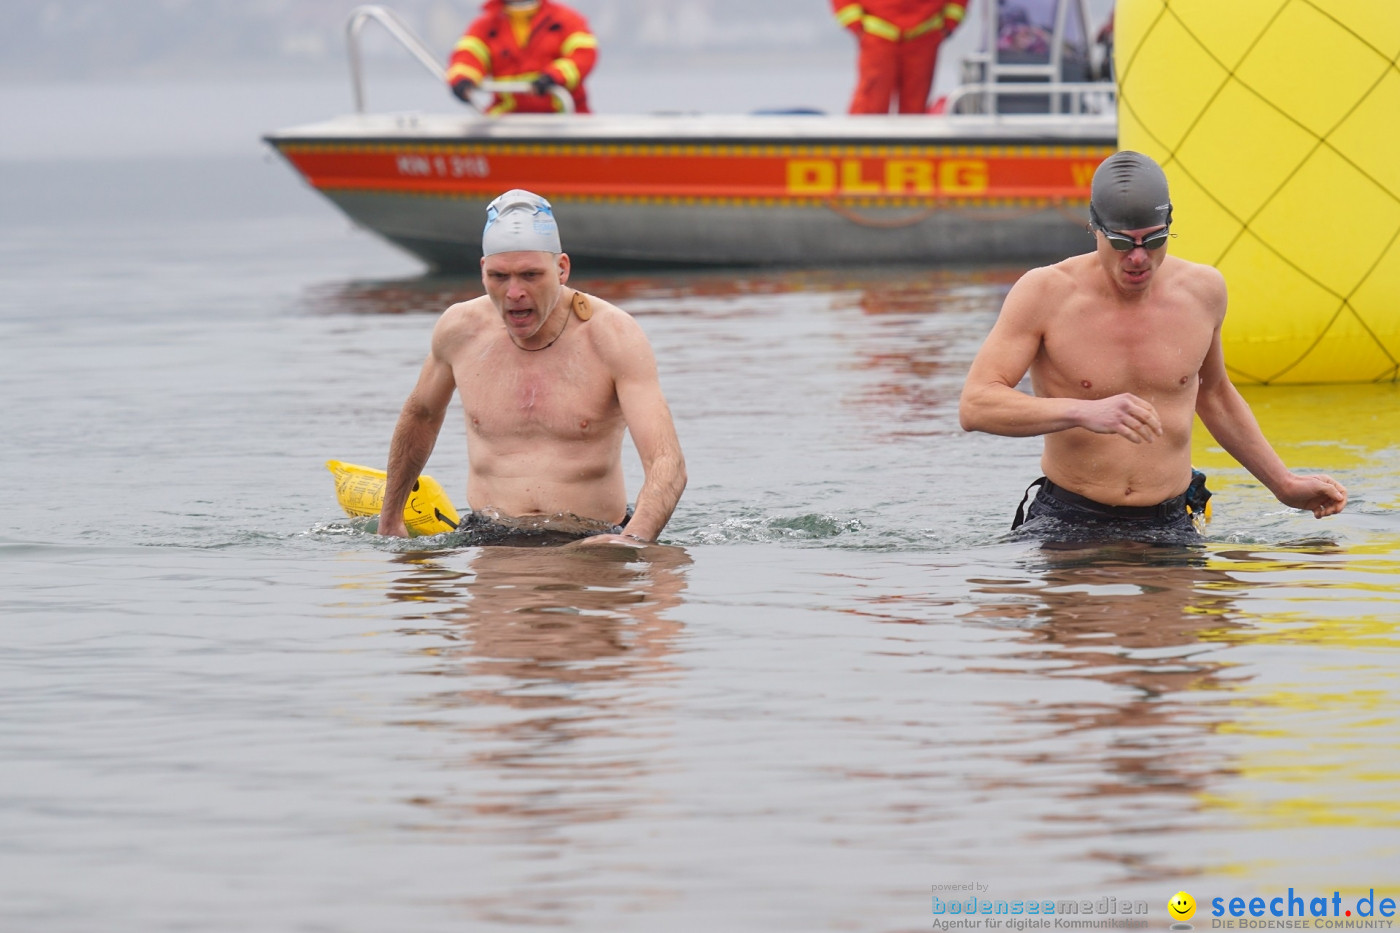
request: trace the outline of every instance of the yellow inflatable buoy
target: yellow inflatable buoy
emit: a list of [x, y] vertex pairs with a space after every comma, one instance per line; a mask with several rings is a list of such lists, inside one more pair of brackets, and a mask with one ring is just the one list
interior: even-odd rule
[[[326, 465], [334, 476], [338, 502], [350, 517], [378, 517], [381, 510], [386, 480], [386, 471], [329, 459]], [[440, 484], [428, 475], [420, 475], [404, 506], [404, 519], [411, 536], [429, 536], [455, 530], [461, 519]]]
[[1199, 0], [1117, 0], [1115, 15], [1115, 61], [1119, 84], [1119, 146], [1155, 157], [1169, 177], [1174, 208], [1172, 252], [1220, 268], [1230, 291], [1230, 309], [1222, 336], [1227, 366], [1238, 381], [1264, 384], [1400, 381], [1400, 158], [1400, 69], [1400, 4], [1390, 0], [1350, 0], [1346, 3], [1264, 0], [1234, 3]]

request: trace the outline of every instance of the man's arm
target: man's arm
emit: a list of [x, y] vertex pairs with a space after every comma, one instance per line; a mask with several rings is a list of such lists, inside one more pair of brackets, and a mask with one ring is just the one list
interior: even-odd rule
[[964, 430], [1019, 437], [1043, 435], [1079, 426], [1101, 434], [1117, 434], [1135, 443], [1150, 442], [1162, 433], [1160, 421], [1153, 405], [1127, 392], [1099, 400], [1036, 397], [1016, 389], [1040, 351], [1047, 317], [1057, 304], [1069, 300], [1072, 284], [1064, 272], [1054, 269], [1035, 269], [1020, 278], [1007, 296], [997, 320], [969, 370], [960, 401], [960, 423]]
[[[587, 78], [596, 63], [598, 43], [585, 18], [576, 11], [558, 5], [554, 10], [565, 35], [554, 59], [541, 73], [541, 77], [547, 76], [552, 83], [559, 84], [572, 93]], [[546, 85], [544, 92], [549, 91]]]
[[443, 350], [444, 325], [441, 319], [433, 336], [433, 345], [419, 375], [417, 383], [403, 406], [391, 440], [385, 489], [378, 525], [378, 534], [407, 538], [408, 533], [403, 516], [405, 502], [432, 452], [448, 406], [455, 388], [455, 376]]
[[[1299, 475], [1290, 471], [1265, 437], [1250, 407], [1228, 377], [1221, 344], [1221, 326], [1217, 323], [1202, 371], [1196, 410], [1202, 422], [1223, 448], [1285, 505], [1312, 512], [1317, 519], [1340, 512], [1347, 502], [1346, 489], [1339, 483], [1327, 475]], [[1220, 284], [1223, 305], [1223, 280]]]
[[642, 462], [645, 478], [636, 500], [634, 512], [624, 534], [650, 542], [655, 541], [669, 520], [687, 483], [686, 467], [670, 410], [661, 388], [653, 351], [639, 325], [624, 312], [606, 318], [607, 330], [600, 335], [599, 348], [612, 370], [618, 399], [626, 425]]
[[862, 19], [864, 14], [863, 5], [857, 0], [831, 0], [831, 5], [836, 18], [841, 26], [851, 31], [858, 37], [863, 33]]
[[469, 92], [480, 84], [492, 71], [491, 49], [486, 41], [490, 23], [488, 18], [481, 17], [471, 23], [456, 44], [450, 57], [446, 74], [447, 84], [459, 98], [470, 103]]

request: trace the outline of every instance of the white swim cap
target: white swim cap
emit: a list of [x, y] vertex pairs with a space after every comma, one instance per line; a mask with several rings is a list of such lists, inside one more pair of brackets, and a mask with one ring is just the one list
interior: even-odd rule
[[497, 197], [487, 208], [487, 220], [483, 232], [483, 256], [489, 256], [501, 252], [524, 251], [544, 251], [557, 254], [562, 252], [558, 228], [549, 201], [524, 189], [513, 189]]

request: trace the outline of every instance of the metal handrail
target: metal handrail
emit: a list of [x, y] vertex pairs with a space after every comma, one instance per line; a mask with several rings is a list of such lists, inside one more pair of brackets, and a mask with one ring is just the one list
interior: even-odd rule
[[1002, 96], [1024, 97], [1029, 96], [1043, 96], [1049, 98], [1052, 105], [1052, 112], [1062, 112], [1058, 106], [1060, 95], [1070, 96], [1071, 105], [1068, 114], [1078, 115], [1085, 112], [1084, 102], [1089, 98], [1102, 98], [1105, 107], [1109, 107], [1116, 98], [1116, 84], [1112, 82], [984, 82], [963, 84], [949, 92], [944, 103], [944, 114], [957, 115], [957, 107], [964, 99], [976, 97], [982, 99], [985, 110], [976, 112], [996, 114], [997, 97]]
[[353, 10], [346, 24], [348, 53], [356, 113], [364, 113], [365, 109], [359, 36], [365, 24], [370, 21], [377, 22], [430, 72], [442, 83], [446, 83], [446, 72], [429, 49], [412, 31], [392, 9], [376, 5], [363, 5]]
[[[1061, 94], [1071, 95], [1070, 114], [1082, 113], [1085, 100], [1102, 99], [1105, 91], [1112, 95], [1117, 91], [1112, 83], [1062, 81], [1067, 28], [1071, 7], [1075, 10], [1090, 59], [1093, 53], [1088, 49], [1090, 22], [1088, 0], [1057, 0], [1048, 54], [1043, 62], [1002, 62], [998, 46], [1002, 12], [999, 0], [985, 0], [982, 6], [982, 48], [964, 57], [963, 65], [964, 84], [947, 95], [945, 111], [953, 114], [955, 106], [971, 96], [980, 97], [985, 108], [995, 113], [999, 96], [1049, 95], [1049, 111], [1054, 114], [1066, 112], [1061, 106]], [[1006, 81], [1007, 78], [1038, 78], [1043, 80]]]
[[[372, 4], [359, 6], [352, 11], [346, 25], [347, 43], [352, 85], [356, 112], [363, 114], [365, 110], [360, 34], [366, 23], [373, 21], [378, 23], [442, 84], [446, 84], [447, 73], [429, 48], [409, 27], [396, 12], [387, 7]], [[489, 93], [534, 93], [532, 83], [524, 81], [498, 81], [487, 78], [479, 86], [480, 90]], [[549, 91], [559, 104], [560, 112], [568, 114], [575, 112], [573, 97], [567, 89], [555, 84]], [[467, 103], [480, 112], [484, 109], [470, 98]]]
[[[514, 93], [531, 94], [535, 93], [532, 83], [527, 81], [502, 81], [488, 78], [483, 80], [478, 86], [481, 91], [495, 94]], [[575, 113], [574, 101], [571, 93], [562, 86], [555, 84], [549, 88], [548, 93], [556, 99], [560, 106], [559, 112], [565, 114], [571, 114]], [[473, 106], [481, 107], [473, 102]]]

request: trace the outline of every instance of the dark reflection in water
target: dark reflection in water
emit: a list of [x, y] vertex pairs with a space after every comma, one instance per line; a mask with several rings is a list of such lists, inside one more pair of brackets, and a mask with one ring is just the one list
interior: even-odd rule
[[[974, 594], [1008, 599], [978, 599], [979, 608], [968, 617], [1027, 622], [1026, 633], [1047, 648], [1073, 649], [1073, 654], [1062, 658], [1076, 674], [1108, 665], [1116, 668], [1124, 654], [1196, 643], [1203, 632], [1230, 625], [1231, 579], [1224, 571], [1212, 568], [1209, 552], [1197, 547], [1158, 546], [1126, 542], [1105, 546], [1043, 546], [1037, 549], [1024, 579], [1007, 580], [969, 579]], [[1148, 698], [1187, 688], [1196, 676], [1186, 669], [1162, 673], [1160, 664], [1150, 664], [1137, 671], [1118, 671], [1104, 676], [1111, 682], [1133, 684]]]
[[1066, 805], [1049, 818], [1046, 836], [1096, 838], [1092, 857], [1118, 863], [1129, 882], [1161, 879], [1172, 856], [1132, 841], [1135, 837], [1199, 829], [1202, 794], [1237, 772], [1232, 748], [1215, 738], [1233, 718], [1228, 704], [1191, 699], [1207, 692], [1234, 691], [1246, 683], [1214, 643], [1226, 632], [1249, 626], [1233, 605], [1244, 585], [1216, 566], [1205, 549], [1123, 544], [1109, 547], [1038, 548], [1024, 578], [971, 578], [968, 582], [977, 607], [964, 618], [995, 624], [1013, 624], [1024, 632], [1024, 647], [1000, 658], [988, 672], [1022, 677], [1031, 669], [1048, 679], [1091, 679], [1112, 688], [1104, 691], [1046, 689], [1044, 702], [1007, 709], [1015, 718], [1050, 730], [1028, 749], [1006, 748], [1009, 765], [987, 784], [998, 792], [1041, 793], [1058, 783], [1067, 767], [1078, 775], [1056, 791]]
[[[589, 275], [575, 265], [569, 285], [596, 294], [625, 308], [629, 302], [693, 298], [722, 299], [802, 293], [841, 294], [851, 296], [861, 312], [873, 316], [927, 313], [954, 305], [987, 306], [985, 292], [990, 289], [997, 296], [993, 306], [1024, 270], [1020, 268], [995, 266], [966, 268], [879, 267], [863, 270], [815, 270], [680, 271], [661, 276], [620, 272], [607, 275]], [[389, 315], [411, 313], [439, 313], [450, 304], [485, 294], [479, 276], [473, 274], [431, 274], [396, 279], [339, 281], [309, 289], [302, 301], [312, 313]]]
[[437, 643], [421, 650], [433, 660], [425, 672], [442, 680], [421, 702], [426, 715], [406, 724], [452, 734], [454, 747], [441, 754], [438, 766], [463, 771], [463, 786], [451, 795], [417, 796], [411, 801], [432, 813], [418, 829], [490, 835], [517, 843], [549, 843], [571, 824], [622, 819], [641, 795], [627, 788], [655, 767], [649, 756], [654, 740], [636, 720], [654, 700], [656, 680], [673, 673], [668, 659], [682, 626], [666, 614], [680, 603], [691, 558], [680, 548], [654, 546], [646, 550], [647, 560], [621, 559], [600, 549], [486, 547], [466, 552], [465, 570], [452, 567], [459, 554], [411, 553], [400, 558], [405, 568], [389, 595], [404, 604], [405, 634], [432, 636]]

